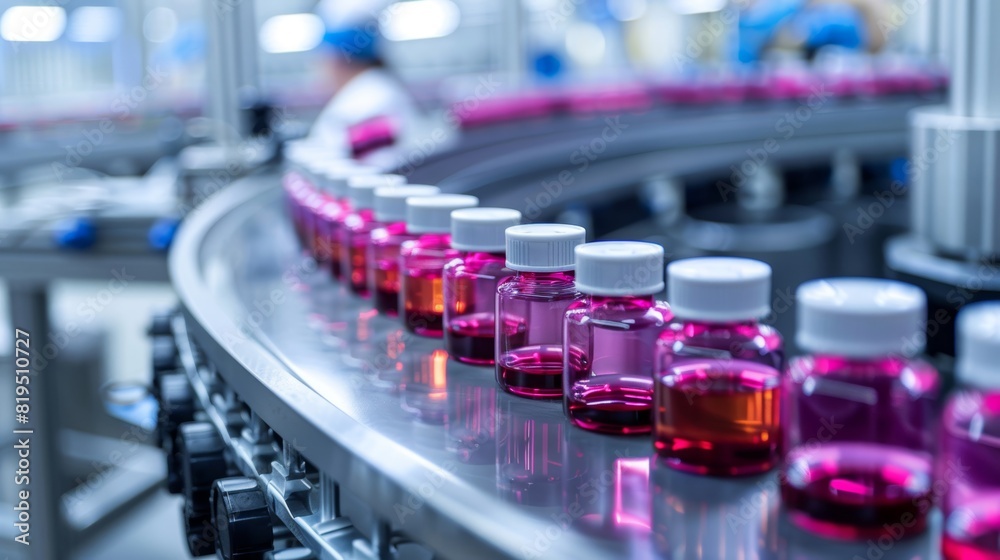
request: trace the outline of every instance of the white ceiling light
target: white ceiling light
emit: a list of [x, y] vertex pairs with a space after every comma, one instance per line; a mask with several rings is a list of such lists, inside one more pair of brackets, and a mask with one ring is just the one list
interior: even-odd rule
[[66, 25], [66, 13], [63, 8], [50, 6], [12, 6], [0, 16], [0, 38], [13, 42], [48, 42], [57, 40], [64, 32]]
[[393, 41], [400, 41], [435, 38], [447, 36], [457, 29], [460, 19], [460, 12], [458, 6], [450, 0], [414, 0], [395, 3], [387, 7], [383, 12], [379, 20], [381, 32], [386, 39]]
[[325, 31], [325, 27], [321, 19], [313, 13], [299, 13], [274, 16], [265, 21], [260, 30], [259, 37], [261, 48], [267, 53], [288, 53], [309, 51], [315, 48], [322, 42]]
[[605, 54], [606, 40], [603, 32], [597, 25], [587, 22], [574, 22], [567, 31], [565, 40], [567, 52], [572, 59], [583, 66], [596, 66], [601, 62]]
[[687, 15], [716, 12], [720, 11], [726, 7], [727, 0], [673, 0], [671, 4], [672, 9], [678, 14]]
[[122, 18], [120, 9], [116, 7], [100, 6], [82, 6], [72, 11], [70, 15], [67, 36], [70, 40], [78, 42], [110, 42], [120, 35]]
[[170, 8], [162, 7], [157, 7], [150, 10], [145, 17], [143, 21], [143, 32], [144, 36], [149, 42], [156, 43], [165, 43], [174, 38], [178, 28], [178, 20], [176, 12]]
[[639, 19], [645, 14], [647, 7], [647, 0], [608, 0], [607, 7], [610, 14], [616, 19], [620, 21], [631, 21]]

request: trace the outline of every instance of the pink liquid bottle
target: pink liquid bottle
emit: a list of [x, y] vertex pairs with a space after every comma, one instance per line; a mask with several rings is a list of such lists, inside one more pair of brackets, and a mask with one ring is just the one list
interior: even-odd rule
[[451, 211], [478, 206], [479, 199], [469, 195], [440, 194], [428, 197], [407, 198], [406, 225], [408, 232], [418, 235], [416, 239], [403, 242], [400, 254], [400, 307], [403, 311], [404, 326], [409, 331], [421, 336], [441, 338], [444, 331], [444, 310], [443, 269], [447, 263], [459, 256], [459, 252], [451, 247]]
[[957, 324], [957, 362], [956, 371], [960, 387], [948, 400], [943, 415], [942, 446], [937, 472], [938, 482], [935, 487], [945, 489], [941, 507], [944, 515], [942, 546], [944, 560], [1000, 560], [1000, 302], [985, 302], [968, 306], [960, 312]]
[[786, 453], [781, 481], [782, 500], [794, 523], [821, 535], [846, 539], [877, 539], [887, 536], [896, 539], [924, 531], [932, 502], [934, 433], [936, 425], [935, 405], [940, 385], [938, 373], [930, 364], [908, 357], [923, 351], [926, 296], [916, 287], [895, 281], [857, 278], [841, 278], [808, 282], [797, 289], [798, 346], [812, 355], [795, 358], [789, 364], [785, 387], [787, 394]]
[[399, 266], [400, 250], [403, 242], [418, 238], [415, 234], [408, 232], [406, 225], [406, 198], [421, 196], [432, 196], [440, 193], [439, 187], [424, 185], [407, 185], [396, 187], [384, 187], [376, 189], [373, 215], [375, 221], [385, 225], [372, 231], [366, 254], [366, 276], [375, 309], [381, 314], [389, 316], [397, 316], [399, 309]]
[[575, 286], [575, 247], [585, 242], [586, 230], [578, 226], [558, 224], [515, 225], [506, 231], [506, 265], [516, 273], [501, 282], [497, 289], [496, 326], [496, 380], [504, 391], [523, 397], [539, 399], [560, 398], [563, 394], [563, 319], [568, 306], [581, 297]]
[[339, 280], [343, 279], [342, 262], [342, 232], [344, 220], [350, 211], [347, 183], [351, 177], [380, 174], [380, 169], [359, 165], [352, 162], [336, 161], [323, 166], [320, 171], [321, 189], [324, 198], [320, 212], [317, 214], [318, 220], [315, 232], [314, 257], [318, 261], [327, 265], [334, 279]]
[[658, 337], [672, 316], [669, 306], [654, 297], [664, 289], [663, 275], [664, 252], [660, 244], [611, 241], [576, 246], [576, 288], [586, 296], [570, 305], [566, 314], [563, 353], [563, 375], [566, 413], [573, 424], [587, 430], [613, 434], [646, 434], [652, 430], [654, 347]]
[[376, 188], [399, 186], [406, 183], [406, 178], [400, 175], [384, 174], [386, 175], [366, 175], [353, 177], [348, 180], [348, 200], [351, 209], [344, 218], [341, 230], [341, 268], [345, 276], [346, 283], [351, 292], [362, 297], [369, 297], [366, 267], [367, 247], [371, 239], [371, 232], [385, 225], [375, 219], [373, 206]]
[[781, 336], [771, 327], [759, 321], [771, 311], [771, 267], [765, 263], [749, 259], [721, 257], [708, 257], [681, 260], [671, 263], [667, 269], [669, 299], [676, 318], [657, 340], [654, 433], [654, 447], [668, 466], [695, 474], [718, 476], [751, 475], [769, 470], [779, 463], [781, 448], [781, 384], [784, 359]]
[[475, 365], [495, 365], [495, 303], [497, 286], [501, 280], [513, 274], [512, 270], [506, 267], [505, 246], [505, 229], [520, 224], [521, 214], [518, 210], [499, 208], [470, 208], [452, 212], [452, 247], [460, 252], [459, 258], [453, 260], [445, 266], [443, 287], [445, 300], [444, 318], [446, 347], [450, 355], [459, 361]]

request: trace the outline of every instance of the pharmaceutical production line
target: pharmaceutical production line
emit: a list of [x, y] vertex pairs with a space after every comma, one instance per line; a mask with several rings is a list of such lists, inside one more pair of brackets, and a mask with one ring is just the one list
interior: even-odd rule
[[[704, 479], [668, 470], [651, 457], [648, 439], [599, 436], [572, 427], [557, 403], [523, 401], [498, 390], [491, 368], [474, 368], [449, 359], [440, 342], [411, 335], [330, 280], [326, 271], [302, 255], [280, 203], [277, 175], [247, 179], [213, 198], [184, 224], [171, 256], [171, 273], [183, 310], [172, 324], [184, 375], [194, 388], [178, 410], [205, 409], [205, 429], [218, 431], [211, 457], [232, 457], [229, 469], [259, 482], [258, 508], [267, 506], [300, 544], [322, 558], [385, 558], [423, 553], [447, 558], [670, 557], [726, 558], [743, 554], [763, 558], [840, 558], [867, 554], [870, 543], [823, 542], [791, 525], [779, 511], [777, 474], [737, 480]], [[624, 115], [616, 122], [627, 131], [574, 180], [571, 196], [585, 199], [668, 169], [686, 177], [710, 173], [764, 142], [771, 133], [766, 125], [798, 105], [784, 104], [739, 112], [670, 118], [670, 128], [646, 115]], [[521, 207], [566, 165], [565, 154], [609, 125], [603, 117], [567, 122], [527, 123], [525, 135], [502, 142], [464, 142], [468, 149], [433, 156], [410, 175], [411, 182], [437, 184], [447, 191], [478, 194], [486, 205]], [[907, 150], [906, 113], [919, 99], [872, 102], [843, 101], [817, 112], [794, 144], [777, 152], [772, 163], [829, 161], [838, 150], [846, 149], [890, 159]], [[921, 537], [892, 543], [893, 552], [928, 558], [937, 548], [937, 529]], [[232, 524], [220, 533], [235, 546], [260, 526]], [[192, 546], [209, 548], [194, 524], [189, 536]], [[178, 374], [171, 372], [160, 383], [175, 386]], [[175, 450], [174, 461], [196, 461]]]
[[[77, 170], [58, 167], [78, 122], [36, 128], [0, 122], [0, 143], [15, 148], [0, 156], [0, 269], [12, 331], [31, 334], [40, 362], [15, 366], [15, 397], [31, 372], [31, 411], [0, 423], [30, 437], [32, 455], [0, 455], [0, 467], [31, 468], [31, 481], [0, 484], [0, 501], [16, 522], [1, 530], [0, 557], [44, 559], [211, 557], [246, 560], [384, 560], [514, 558], [996, 560], [997, 484], [989, 466], [998, 458], [995, 359], [1000, 353], [997, 204], [1000, 116], [998, 6], [990, 0], [931, 1], [920, 7], [896, 0], [598, 2], [560, 6], [540, 0], [495, 9], [472, 0], [403, 0], [386, 5], [345, 0], [297, 1], [279, 9], [258, 1], [92, 8], [70, 0], [67, 38], [44, 39], [60, 49], [80, 38], [80, 17], [127, 17], [124, 35], [142, 33], [141, 61], [176, 59], [153, 110], [129, 112]], [[148, 327], [151, 372], [106, 380], [103, 366], [84, 363], [98, 347], [67, 318], [63, 281], [106, 281], [109, 303], [121, 283], [157, 282], [172, 302]], [[0, 4], [0, 44], [35, 41], [9, 24], [19, 13], [57, 19], [60, 9]], [[315, 86], [328, 71], [338, 91], [303, 138]], [[641, 62], [651, 45], [686, 59], [673, 71]], [[158, 40], [159, 27], [182, 16], [181, 44]], [[26, 81], [0, 90], [28, 108], [31, 88]], [[203, 65], [205, 106], [187, 99]], [[690, 39], [686, 49], [655, 40], [672, 29]], [[20, 59], [0, 58], [21, 73], [36, 44]], [[689, 51], [711, 33], [705, 52]]]

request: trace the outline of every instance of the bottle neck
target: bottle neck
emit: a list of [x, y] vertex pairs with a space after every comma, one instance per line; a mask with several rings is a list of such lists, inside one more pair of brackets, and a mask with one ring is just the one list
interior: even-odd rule
[[588, 294], [584, 294], [585, 298], [589, 301], [592, 306], [619, 305], [641, 305], [649, 307], [653, 307], [656, 303], [656, 299], [654, 294], [642, 295], [608, 296]]
[[506, 262], [505, 252], [462, 251], [460, 250], [459, 256], [463, 261], [470, 262]]
[[571, 270], [564, 271], [544, 272], [515, 271], [515, 278], [528, 282], [563, 281], [567, 281], [571, 282], [575, 281], [575, 271]]
[[694, 328], [705, 330], [728, 329], [737, 328], [756, 327], [761, 323], [756, 319], [733, 321], [710, 321], [695, 319], [678, 318], [681, 322]]
[[419, 245], [426, 246], [433, 246], [438, 247], [438, 246], [451, 249], [451, 238], [450, 233], [445, 233], [434, 232], [430, 233], [424, 233], [418, 234], [417, 241]]

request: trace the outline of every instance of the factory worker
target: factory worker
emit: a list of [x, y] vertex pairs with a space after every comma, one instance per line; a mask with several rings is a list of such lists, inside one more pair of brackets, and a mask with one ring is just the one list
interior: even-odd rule
[[402, 138], [408, 137], [424, 118], [421, 109], [402, 83], [386, 66], [379, 53], [381, 38], [378, 31], [378, 18], [386, 2], [378, 0], [322, 0], [317, 7], [317, 12], [324, 22], [326, 29], [323, 43], [335, 87], [335, 93], [315, 122], [310, 133], [310, 140], [348, 152], [347, 129], [374, 119], [390, 119]]
[[801, 49], [810, 57], [822, 47], [833, 46], [876, 52], [885, 46], [885, 38], [878, 25], [884, 18], [887, 0], [738, 0], [736, 4], [745, 7], [740, 16], [739, 43], [739, 59], [743, 62], [752, 62], [760, 59], [765, 51], [772, 47]]

